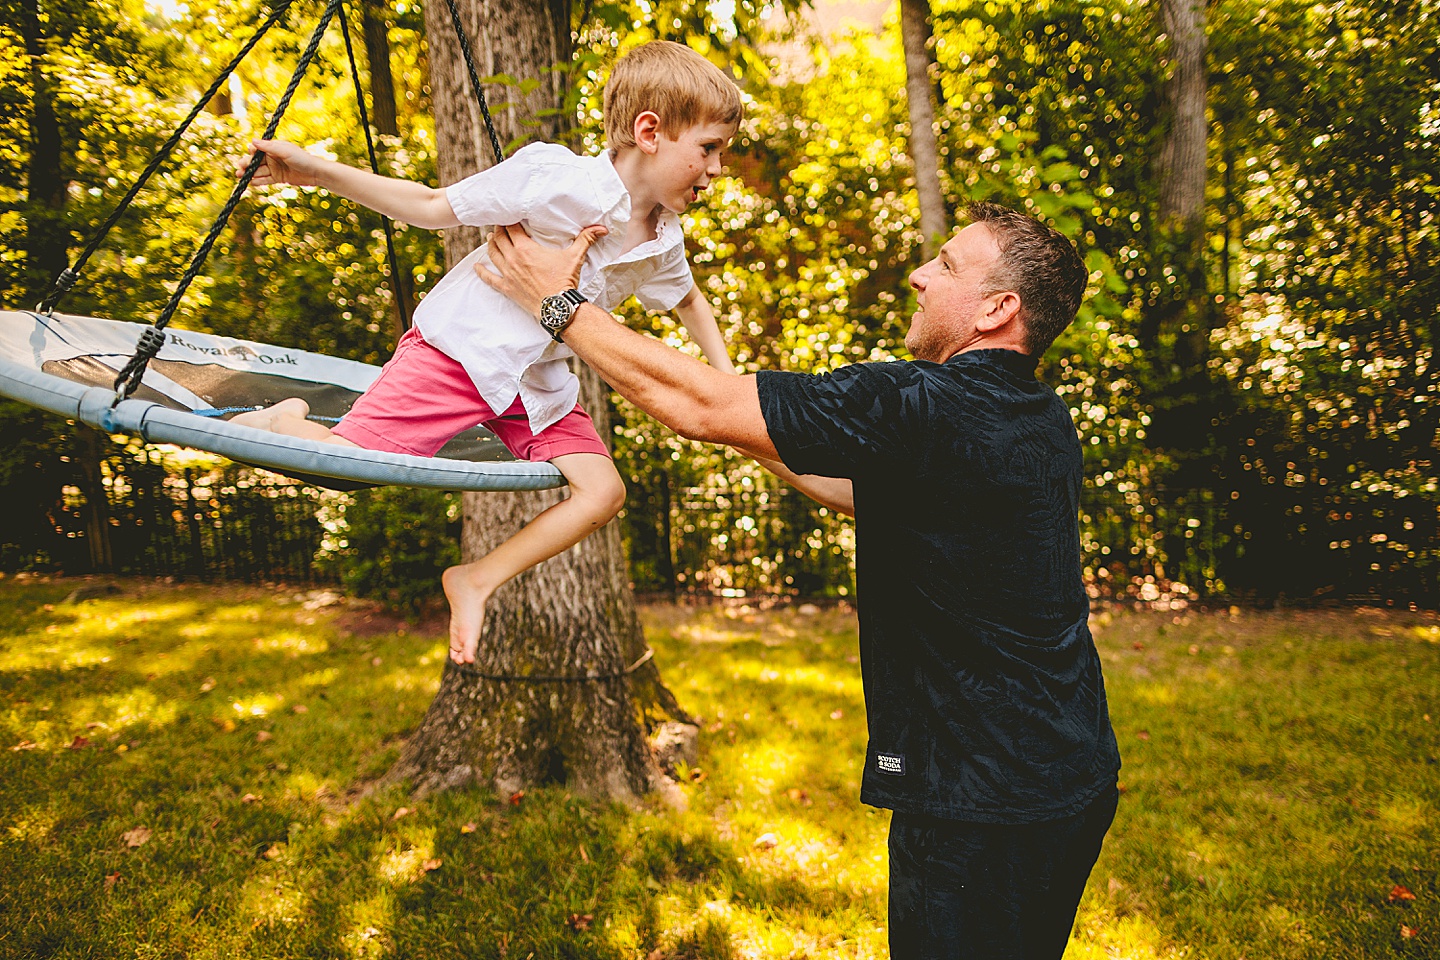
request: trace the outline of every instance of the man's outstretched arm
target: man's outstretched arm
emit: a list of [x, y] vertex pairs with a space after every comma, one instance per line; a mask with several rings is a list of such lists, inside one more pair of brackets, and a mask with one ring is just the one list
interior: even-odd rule
[[[771, 460], [779, 459], [760, 408], [755, 377], [723, 373], [656, 340], [631, 331], [600, 307], [588, 303], [580, 305], [562, 339], [602, 377], [612, 388], [682, 436], [700, 441], [733, 446], [747, 454]], [[584, 253], [598, 232], [584, 231], [568, 249], [554, 250], [536, 245], [520, 227], [500, 227], [490, 238], [490, 255], [502, 276], [476, 265], [477, 271], [485, 282], [538, 317], [542, 299], [576, 286]]]

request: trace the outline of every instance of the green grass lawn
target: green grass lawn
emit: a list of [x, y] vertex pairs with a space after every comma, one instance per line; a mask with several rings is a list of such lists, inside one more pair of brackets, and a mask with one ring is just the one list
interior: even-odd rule
[[[515, 802], [472, 790], [414, 801], [396, 789], [356, 799], [355, 788], [387, 769], [439, 683], [444, 643], [432, 630], [405, 629], [346, 605], [320, 606], [296, 591], [125, 583], [117, 596], [65, 604], [76, 581], [0, 581], [0, 957], [191, 958], [343, 957], [510, 958], [885, 957], [885, 813], [857, 803], [865, 727], [852, 618], [843, 612], [648, 609], [644, 619], [664, 677], [704, 723], [700, 763], [686, 781], [687, 811], [581, 802], [558, 789], [532, 791]], [[1082, 907], [1069, 958], [1440, 957], [1440, 619], [1428, 614], [1363, 612], [1100, 613], [1096, 625], [1125, 764], [1121, 808]]]

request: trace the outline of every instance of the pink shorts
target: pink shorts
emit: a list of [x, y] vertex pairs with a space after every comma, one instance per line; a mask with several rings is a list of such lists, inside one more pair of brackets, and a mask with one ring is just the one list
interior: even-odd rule
[[547, 461], [559, 456], [578, 453], [610, 454], [587, 413], [578, 405], [556, 423], [535, 434], [531, 432], [525, 410], [519, 397], [498, 417], [480, 395], [462, 364], [427, 343], [414, 327], [402, 336], [391, 359], [386, 363], [377, 379], [334, 428], [334, 433], [367, 449], [430, 457], [456, 435], [480, 423], [495, 434], [516, 457], [529, 461]]

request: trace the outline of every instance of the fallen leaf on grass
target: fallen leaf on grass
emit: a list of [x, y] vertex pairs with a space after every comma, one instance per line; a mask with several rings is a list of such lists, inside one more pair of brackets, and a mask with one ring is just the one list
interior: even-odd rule
[[511, 795], [508, 802], [513, 806], [519, 806], [525, 795], [524, 790], [518, 791]]
[[36, 749], [39, 746], [35, 742], [27, 740], [22, 740], [21, 742], [9, 748], [13, 752], [23, 751]]
[[258, 803], [264, 798], [260, 795], [248, 792], [241, 797], [241, 802], [245, 804]]
[[270, 731], [264, 730], [257, 731], [256, 738], [257, 742], [265, 742], [273, 739], [273, 735]]
[[200, 686], [201, 692], [208, 692], [214, 689], [216, 685], [216, 680], [212, 677], [207, 677]]
[[468, 834], [476, 832], [478, 828], [476, 823], [472, 822], [467, 822], [461, 826], [460, 830], [462, 834]]
[[584, 846], [580, 845], [578, 849], [580, 857], [583, 862], [588, 864], [591, 861]]
[[75, 750], [84, 748], [92, 742], [87, 738], [78, 734], [67, 747], [67, 749]]
[[1132, 645], [1132, 649], [1139, 651], [1143, 651], [1145, 648], [1145, 643], [1142, 641], [1135, 641]]
[[262, 854], [263, 858], [269, 860], [273, 860], [279, 857], [283, 852], [283, 844], [277, 843], [269, 846]]
[[1417, 928], [1413, 928], [1402, 924], [1400, 930], [1402, 938], [1409, 939], [1415, 938], [1419, 932]]
[[437, 870], [442, 866], [443, 860], [438, 858], [426, 859], [422, 864], [423, 871], [427, 873]]
[[646, 960], [665, 960], [666, 954], [664, 950], [660, 948], [657, 948], [647, 955]]
[[104, 876], [104, 891], [109, 892], [122, 877], [118, 871]]
[[571, 913], [567, 921], [568, 925], [573, 929], [577, 931], [583, 931], [588, 930], [594, 918], [592, 914], [575, 914]]
[[768, 832], [757, 837], [753, 843], [754, 847], [767, 850], [776, 847], [779, 843], [778, 837], [773, 833]]
[[151, 838], [152, 834], [151, 830], [144, 826], [138, 826], [122, 834], [121, 838], [129, 848], [137, 848], [145, 844]]
[[1136, 733], [1137, 740], [1148, 741], [1152, 738], [1150, 734], [1147, 730], [1141, 730]]
[[390, 819], [393, 821], [400, 819], [414, 812], [412, 808], [402, 806], [394, 811]]
[[807, 806], [812, 804], [811, 798], [806, 790], [798, 788], [792, 788], [786, 791], [787, 798], [794, 802]]
[[1416, 895], [1403, 885], [1395, 884], [1387, 897], [1390, 902], [1405, 901], [1412, 901], [1416, 899]]
[[291, 709], [293, 714], [304, 714], [308, 713], [308, 707], [304, 704], [294, 704]]
[[844, 714], [842, 709], [836, 709], [829, 714], [830, 719], [834, 720], [838, 720], [842, 719]]
[[1114, 895], [1121, 891], [1124, 887], [1123, 882], [1113, 876], [1108, 878], [1108, 882], [1107, 886], [1109, 894]]

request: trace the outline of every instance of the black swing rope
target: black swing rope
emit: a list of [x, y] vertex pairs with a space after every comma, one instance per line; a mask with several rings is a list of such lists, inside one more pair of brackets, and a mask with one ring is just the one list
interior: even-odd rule
[[[351, 40], [348, 18], [342, 5], [340, 12], [341, 30], [350, 67], [361, 127], [364, 131], [368, 155], [372, 172], [379, 174], [379, 162], [366, 108], [359, 70]], [[402, 329], [408, 331], [411, 324], [402, 290], [401, 274], [394, 239], [394, 230], [391, 218], [381, 215], [385, 237], [392, 292], [400, 317]]]
[[468, 664], [458, 664], [447, 658], [446, 669], [480, 679], [505, 682], [551, 683], [584, 682], [597, 682], [624, 679], [632, 674], [653, 657], [654, 650], [648, 648], [641, 656], [627, 667], [621, 670], [608, 673], [590, 673], [579, 675], [507, 674], [499, 674], [482, 671]]
[[[185, 292], [198, 274], [263, 159], [258, 151], [252, 158], [156, 321], [142, 333], [135, 353], [115, 378], [115, 404], [129, 397], [139, 385], [149, 361], [156, 356], [165, 343], [164, 329], [176, 311]], [[230, 63], [152, 161], [75, 265], [62, 271], [52, 292], [37, 311], [49, 314], [60, 297], [74, 285], [82, 267], [146, 181], [170, 153], [192, 121], [248, 53], [294, 1], [279, 0], [264, 24]], [[372, 170], [379, 172], [378, 162], [362, 94], [359, 75], [342, 0], [330, 0], [262, 137], [271, 140], [332, 19], [339, 13]], [[454, 0], [448, 0], [451, 18], [497, 164], [504, 156], [488, 107], [471, 48]], [[384, 217], [387, 251], [393, 290], [406, 328], [409, 324], [398, 283], [399, 269], [390, 220]]]
[[[121, 370], [115, 381], [115, 404], [128, 398], [139, 384], [150, 360], [157, 355], [165, 341], [164, 329], [175, 312], [184, 294], [200, 271], [212, 248], [264, 159], [264, 154], [257, 151], [251, 158], [230, 197], [216, 218], [157, 320], [142, 333], [136, 352]], [[267, 125], [263, 138], [271, 139], [317, 51], [324, 33], [343, 0], [329, 0], [319, 23], [315, 28], [285, 91]]]
[[[157, 355], [165, 341], [164, 330], [188, 288], [194, 280], [264, 158], [258, 151], [251, 159], [156, 322], [142, 333], [136, 352], [117, 376], [115, 404], [131, 395], [140, 382], [150, 359]], [[295, 0], [277, 0], [269, 16], [211, 85], [179, 127], [171, 135], [74, 264], [66, 268], [57, 279], [54, 288], [36, 310], [50, 315], [57, 301], [72, 288], [84, 266], [151, 175], [166, 160], [191, 123], [258, 42]], [[369, 125], [359, 73], [342, 0], [330, 0], [263, 134], [263, 139], [272, 139], [332, 20], [338, 12], [372, 171], [379, 172], [378, 157]], [[502, 682], [541, 683], [603, 682], [626, 679], [654, 656], [654, 649], [647, 649], [637, 660], [619, 671], [570, 675], [492, 673], [447, 660], [447, 669], [480, 679]], [[473, 53], [454, 0], [447, 0], [456, 35], [496, 162], [504, 158], [475, 63]], [[399, 271], [390, 219], [384, 218], [390, 274], [398, 283]], [[410, 325], [402, 302], [400, 308], [406, 326]], [[398, 288], [393, 293], [400, 300]]]
[[161, 147], [74, 263], [63, 270], [56, 280], [53, 289], [37, 307], [35, 312], [51, 315], [56, 304], [73, 286], [78, 279], [80, 272], [148, 180], [170, 155], [190, 125], [219, 91], [246, 56], [288, 9], [295, 0], [277, 0], [269, 16], [195, 104], [191, 111]]

